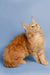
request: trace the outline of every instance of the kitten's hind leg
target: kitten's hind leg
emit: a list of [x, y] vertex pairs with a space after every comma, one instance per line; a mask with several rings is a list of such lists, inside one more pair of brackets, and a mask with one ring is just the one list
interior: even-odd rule
[[45, 59], [44, 53], [42, 49], [41, 51], [38, 52], [38, 55], [40, 60], [43, 65], [48, 65], [48, 63]]
[[[19, 63], [20, 65], [21, 60], [23, 60], [25, 56], [24, 51], [22, 46], [17, 46], [17, 49], [16, 46], [12, 45], [14, 46], [10, 47], [10, 50], [9, 47], [6, 47], [4, 51], [3, 56], [4, 65], [8, 67], [16, 67]], [[24, 63], [24, 62], [25, 61], [21, 62]]]
[[20, 64], [25, 64], [26, 62], [27, 61], [21, 60]]

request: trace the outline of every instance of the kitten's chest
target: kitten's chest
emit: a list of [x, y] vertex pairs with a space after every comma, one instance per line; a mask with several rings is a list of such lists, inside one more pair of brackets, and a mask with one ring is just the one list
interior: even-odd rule
[[30, 41], [31, 43], [31, 47], [41, 47], [39, 46], [43, 45], [44, 40], [43, 35], [37, 34], [33, 37], [32, 38]]
[[38, 41], [43, 39], [41, 35], [39, 34], [37, 34], [33, 37], [33, 41]]

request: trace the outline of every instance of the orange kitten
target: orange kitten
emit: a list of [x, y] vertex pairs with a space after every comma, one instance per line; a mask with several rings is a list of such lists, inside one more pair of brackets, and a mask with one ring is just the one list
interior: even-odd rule
[[32, 23], [30, 24], [21, 23], [24, 29], [25, 29], [25, 33], [23, 33], [17, 36], [11, 41], [10, 40], [10, 44], [5, 47], [3, 57], [3, 61], [5, 66], [10, 67], [14, 67], [18, 65], [19, 64], [25, 64], [26, 63], [23, 59], [30, 54], [32, 54], [32, 55], [36, 61], [38, 63], [42, 63], [44, 65], [48, 65], [48, 63], [45, 59], [44, 53], [43, 49], [44, 39], [41, 29], [40, 25], [38, 25], [34, 20], [32, 16]]

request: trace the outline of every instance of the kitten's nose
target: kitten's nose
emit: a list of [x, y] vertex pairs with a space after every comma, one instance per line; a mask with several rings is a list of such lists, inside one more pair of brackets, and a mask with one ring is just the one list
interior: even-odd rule
[[37, 23], [36, 26], [38, 27]]
[[39, 28], [39, 25], [36, 24], [36, 27]]

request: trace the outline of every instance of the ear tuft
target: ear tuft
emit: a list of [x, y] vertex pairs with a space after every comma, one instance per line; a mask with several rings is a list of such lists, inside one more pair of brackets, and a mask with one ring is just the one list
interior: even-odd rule
[[32, 22], [35, 23], [35, 19], [34, 21], [33, 16], [31, 16]]
[[24, 23], [21, 23], [21, 24], [25, 30], [27, 30], [29, 25]]

